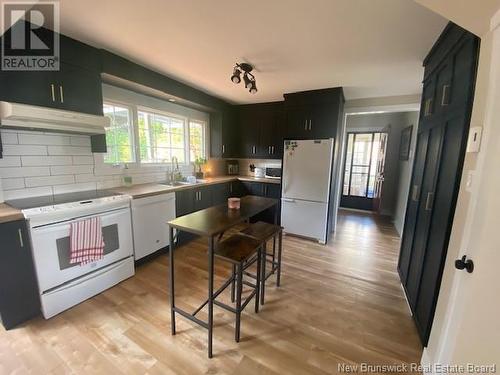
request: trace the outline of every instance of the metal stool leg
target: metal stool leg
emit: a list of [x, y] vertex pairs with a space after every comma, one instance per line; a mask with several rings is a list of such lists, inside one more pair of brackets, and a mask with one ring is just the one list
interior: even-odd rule
[[235, 292], [236, 274], [236, 265], [233, 264], [232, 267], [232, 274], [231, 291], [231, 302], [234, 303], [235, 301]]
[[267, 245], [264, 241], [263, 248], [263, 255], [261, 264], [262, 268], [261, 277], [261, 294], [260, 298], [261, 302], [261, 305], [264, 305], [265, 301], [265, 292], [266, 272], [266, 267], [267, 249]]
[[274, 235], [273, 238], [273, 244], [272, 261], [272, 272], [274, 275], [275, 271], [276, 255], [276, 235]]
[[237, 279], [236, 308], [236, 318], [235, 337], [235, 341], [238, 342], [240, 341], [240, 331], [241, 309], [241, 301], [243, 282], [243, 265], [240, 263], [237, 268]]
[[277, 275], [276, 284], [278, 288], [280, 286], [281, 272], [282, 251], [282, 235], [283, 235], [282, 231], [279, 232], [278, 249], [278, 256]]
[[261, 246], [258, 250], [257, 261], [256, 281], [255, 286], [255, 312], [258, 313], [259, 311], [260, 285], [261, 283], [261, 266], [262, 262], [263, 250]]

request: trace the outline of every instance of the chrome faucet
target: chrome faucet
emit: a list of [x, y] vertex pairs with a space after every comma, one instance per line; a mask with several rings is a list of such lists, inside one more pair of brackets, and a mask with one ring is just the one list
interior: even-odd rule
[[[180, 179], [181, 175], [180, 170], [179, 172], [178, 158], [174, 156], [171, 159], [171, 182], [173, 183], [178, 180]], [[175, 169], [174, 167], [175, 165]]]

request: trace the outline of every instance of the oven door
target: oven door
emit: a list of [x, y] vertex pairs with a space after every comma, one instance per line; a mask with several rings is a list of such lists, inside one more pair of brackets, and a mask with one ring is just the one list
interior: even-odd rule
[[130, 209], [126, 208], [99, 214], [102, 228], [105, 245], [103, 258], [96, 262], [83, 265], [75, 264], [70, 264], [70, 226], [71, 222], [79, 221], [92, 216], [87, 216], [62, 222], [32, 228], [31, 233], [33, 249], [33, 254], [40, 291], [42, 293], [53, 288], [120, 260], [133, 255], [133, 245], [131, 231], [131, 222]]

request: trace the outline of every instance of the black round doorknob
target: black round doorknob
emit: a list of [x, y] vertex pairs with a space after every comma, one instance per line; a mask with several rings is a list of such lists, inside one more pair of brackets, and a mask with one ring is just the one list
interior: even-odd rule
[[472, 260], [467, 258], [465, 254], [461, 259], [457, 259], [455, 262], [455, 268], [459, 270], [463, 270], [465, 269], [468, 273], [472, 273], [474, 269], [474, 264]]

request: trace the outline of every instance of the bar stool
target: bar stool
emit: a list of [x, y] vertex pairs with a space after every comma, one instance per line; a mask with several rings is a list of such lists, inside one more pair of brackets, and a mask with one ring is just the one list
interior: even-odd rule
[[[256, 239], [240, 234], [235, 234], [225, 240], [220, 242], [215, 248], [214, 255], [218, 258], [233, 264], [233, 271], [232, 275], [214, 294], [214, 304], [231, 312], [236, 315], [235, 334], [235, 341], [240, 342], [240, 329], [241, 313], [255, 295], [255, 312], [258, 313], [259, 309], [259, 293], [261, 273], [261, 254], [262, 243]], [[231, 299], [233, 303], [236, 299], [236, 308], [216, 300], [216, 297], [222, 293], [230, 284], [232, 285], [231, 292]], [[255, 276], [256, 282], [253, 284], [243, 279], [243, 273], [247, 274], [246, 270], [255, 263], [257, 264], [257, 271]], [[243, 303], [241, 299], [242, 295], [243, 284], [250, 286], [253, 290]], [[236, 285], [236, 296], [234, 299], [235, 287]]]
[[[259, 241], [263, 246], [262, 263], [261, 270], [262, 274], [261, 279], [261, 290], [260, 303], [263, 305], [265, 301], [265, 283], [268, 278], [275, 273], [277, 274], [276, 279], [276, 284], [278, 288], [280, 286], [281, 272], [282, 242], [282, 235], [283, 229], [281, 226], [260, 221], [258, 221], [240, 232], [240, 233], [255, 239]], [[273, 249], [272, 254], [267, 254], [267, 242], [272, 238], [273, 240]], [[267, 262], [271, 263], [271, 269], [269, 273], [266, 273], [266, 264]], [[276, 237], [278, 237], [278, 250], [276, 255]], [[271, 260], [267, 259], [271, 256]]]

